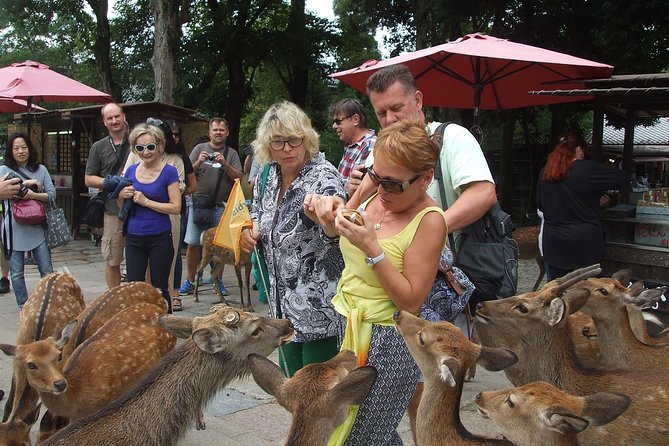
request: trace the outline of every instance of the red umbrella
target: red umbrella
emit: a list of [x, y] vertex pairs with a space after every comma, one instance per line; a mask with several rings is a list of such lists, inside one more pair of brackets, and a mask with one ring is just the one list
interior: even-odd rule
[[60, 74], [52, 70], [46, 65], [32, 61], [27, 61], [20, 63], [15, 63], [0, 69], [0, 97], [14, 99], [25, 99], [29, 102], [109, 102], [112, 97], [108, 94], [97, 90], [75, 80]]
[[[0, 98], [0, 114], [11, 113], [21, 113], [25, 112], [28, 108], [28, 104], [25, 100], [17, 99], [10, 99]], [[31, 111], [45, 111], [47, 110], [36, 105], [31, 105]]]
[[553, 82], [560, 82], [559, 89], [567, 89], [583, 87], [578, 80], [608, 77], [614, 72], [612, 66], [552, 51], [482, 34], [469, 34], [454, 41], [380, 61], [370, 60], [359, 67], [329, 75], [366, 94], [366, 83], [369, 76], [381, 68], [396, 64], [405, 64], [415, 77], [417, 86], [424, 94], [424, 104], [428, 106], [474, 109], [476, 115], [479, 108], [489, 110], [509, 109], [586, 99], [591, 97], [566, 97], [529, 95], [528, 91], [543, 90]]

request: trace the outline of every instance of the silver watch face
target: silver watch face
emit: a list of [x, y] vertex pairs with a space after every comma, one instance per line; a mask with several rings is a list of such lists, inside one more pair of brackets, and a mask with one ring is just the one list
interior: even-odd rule
[[368, 266], [374, 266], [374, 259], [370, 257], [365, 257], [365, 261]]

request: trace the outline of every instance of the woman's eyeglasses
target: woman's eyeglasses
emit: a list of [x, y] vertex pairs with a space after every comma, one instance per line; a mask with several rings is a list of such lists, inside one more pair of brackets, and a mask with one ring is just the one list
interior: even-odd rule
[[287, 140], [274, 140], [270, 141], [270, 147], [274, 150], [278, 151], [284, 149], [286, 142], [290, 147], [295, 148], [299, 146], [303, 143], [303, 138], [297, 137], [293, 137]]
[[418, 174], [408, 181], [402, 182], [394, 180], [386, 180], [379, 177], [373, 169], [373, 165], [367, 171], [371, 180], [376, 187], [380, 185], [386, 192], [396, 194], [401, 194], [413, 183], [422, 176]]
[[144, 145], [140, 144], [136, 144], [134, 147], [137, 152], [143, 152], [145, 149], [149, 151], [153, 151], [157, 148], [157, 144], [155, 143], [151, 143]]

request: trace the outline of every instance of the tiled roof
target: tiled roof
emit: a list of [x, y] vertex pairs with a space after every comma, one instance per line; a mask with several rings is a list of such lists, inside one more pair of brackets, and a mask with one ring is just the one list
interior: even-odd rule
[[[669, 145], [669, 118], [661, 117], [655, 125], [647, 127], [639, 125], [635, 126], [634, 137], [634, 145], [648, 145], [652, 146], [663, 145]], [[624, 141], [624, 129], [617, 129], [608, 125], [604, 127], [603, 138], [603, 145], [623, 145]], [[591, 135], [588, 139], [591, 139]]]

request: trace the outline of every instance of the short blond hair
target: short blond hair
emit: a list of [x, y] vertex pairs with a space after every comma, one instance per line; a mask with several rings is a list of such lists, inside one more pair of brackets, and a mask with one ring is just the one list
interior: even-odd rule
[[272, 161], [270, 142], [276, 138], [288, 139], [292, 137], [296, 137], [303, 138], [303, 143], [306, 150], [308, 159], [314, 159], [319, 152], [319, 136], [312, 126], [311, 121], [304, 111], [294, 103], [287, 101], [282, 101], [274, 104], [267, 110], [257, 128], [254, 149], [254, 157], [262, 164], [268, 163]]
[[143, 135], [147, 134], [151, 136], [155, 139], [156, 143], [159, 147], [164, 148], [165, 137], [163, 132], [158, 126], [142, 123], [140, 123], [134, 127], [130, 133], [129, 138], [130, 145], [132, 152], [136, 154], [138, 153], [135, 149], [135, 145], [138, 138]]
[[374, 156], [382, 155], [391, 163], [418, 173], [424, 173], [435, 167], [440, 154], [440, 147], [428, 136], [423, 123], [413, 120], [402, 120], [383, 128], [379, 133], [374, 148]]

